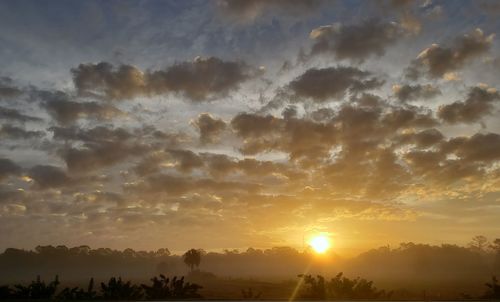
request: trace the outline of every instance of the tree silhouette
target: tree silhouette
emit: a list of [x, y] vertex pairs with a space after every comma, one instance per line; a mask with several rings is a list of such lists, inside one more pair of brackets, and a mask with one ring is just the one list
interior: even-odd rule
[[129, 281], [126, 282], [122, 281], [121, 277], [117, 279], [115, 277], [111, 277], [107, 284], [101, 282], [101, 288], [102, 298], [106, 300], [139, 300], [142, 296], [142, 291], [140, 286], [134, 285]]
[[13, 297], [19, 299], [49, 299], [53, 297], [56, 291], [59, 284], [58, 276], [56, 276], [54, 280], [47, 285], [38, 275], [36, 281], [32, 281], [28, 286], [20, 285], [14, 285], [14, 290], [12, 294]]
[[193, 271], [195, 266], [198, 268], [200, 264], [201, 260], [201, 254], [200, 250], [193, 249], [189, 249], [183, 256], [183, 260], [186, 265], [190, 267], [191, 271]]
[[252, 288], [248, 288], [247, 290], [243, 289], [242, 288], [241, 292], [243, 299], [248, 300], [259, 300], [262, 294], [262, 292], [255, 293]]
[[171, 299], [184, 299], [199, 298], [201, 297], [197, 290], [202, 288], [200, 285], [188, 282], [184, 282], [184, 277], [180, 278], [174, 277], [172, 279], [168, 278], [161, 274], [160, 274], [159, 278], [155, 277], [151, 279], [152, 284], [151, 286], [143, 284], [141, 285], [145, 293], [146, 299], [150, 300]]
[[303, 293], [303, 298], [317, 300], [321, 300], [332, 299], [336, 300], [343, 299], [377, 299], [383, 297], [389, 297], [393, 294], [391, 293], [386, 294], [383, 290], [377, 290], [373, 285], [373, 281], [369, 281], [361, 278], [351, 279], [343, 276], [343, 273], [339, 273], [329, 281], [325, 281], [324, 277], [320, 275], [314, 277], [310, 275], [299, 275], [303, 280], [304, 284], [307, 286]]
[[487, 247], [488, 247], [488, 240], [486, 237], [481, 235], [476, 235], [478, 236], [474, 236], [469, 244], [469, 248], [473, 251], [481, 253], [485, 252]]
[[319, 275], [315, 277], [308, 275], [301, 275], [297, 276], [303, 279], [304, 284], [308, 286], [307, 287], [302, 294], [303, 298], [307, 299], [316, 300], [326, 300], [326, 294], [325, 281], [324, 277]]
[[492, 283], [485, 283], [485, 287], [486, 286], [489, 288], [483, 296], [484, 299], [491, 299], [495, 300], [500, 299], [500, 285], [496, 276], [493, 276], [491, 282]]
[[87, 290], [78, 287], [70, 288], [67, 287], [60, 292], [57, 296], [58, 299], [65, 300], [91, 300], [96, 298], [96, 293], [93, 289], [94, 285], [94, 281], [93, 278], [91, 278], [87, 287]]

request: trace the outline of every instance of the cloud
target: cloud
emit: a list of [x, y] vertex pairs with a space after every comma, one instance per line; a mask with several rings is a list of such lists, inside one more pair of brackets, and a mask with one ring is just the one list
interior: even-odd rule
[[0, 158], [0, 181], [3, 180], [12, 175], [17, 175], [22, 171], [20, 166], [19, 166], [15, 163], [9, 159], [5, 158]]
[[482, 162], [490, 162], [500, 160], [500, 135], [495, 133], [478, 133], [469, 137], [459, 137], [451, 139], [443, 145], [442, 150], [448, 154], [452, 153], [454, 154], [464, 161], [471, 162], [479, 161]]
[[112, 128], [101, 126], [88, 129], [81, 129], [73, 127], [67, 128], [54, 127], [49, 129], [54, 132], [54, 139], [58, 140], [73, 141], [80, 141], [84, 144], [66, 144], [58, 149], [58, 153], [65, 161], [69, 171], [74, 172], [87, 172], [97, 170], [106, 167], [112, 166], [132, 156], [140, 156], [152, 150], [153, 146], [147, 143], [147, 139], [153, 140], [154, 132], [135, 133], [131, 133], [121, 128]]
[[314, 42], [311, 52], [311, 55], [329, 54], [334, 55], [338, 60], [347, 59], [359, 62], [363, 61], [371, 56], [375, 56], [379, 57], [385, 54], [386, 48], [394, 43], [404, 36], [405, 31], [398, 23], [388, 23], [373, 19], [362, 22], [364, 23], [353, 25], [343, 25], [339, 23], [320, 27], [315, 29], [310, 33], [310, 37]]
[[207, 113], [202, 113], [198, 115], [197, 119], [191, 122], [192, 125], [198, 129], [199, 133], [199, 139], [202, 144], [207, 144], [217, 142], [221, 133], [226, 129], [226, 123], [222, 119], [214, 118], [211, 114]]
[[404, 102], [416, 100], [421, 99], [429, 99], [441, 94], [440, 88], [434, 86], [430, 84], [422, 85], [418, 84], [414, 85], [406, 84], [404, 85], [393, 85], [392, 89], [395, 96], [398, 100]]
[[59, 188], [69, 186], [73, 184], [73, 179], [68, 176], [64, 170], [58, 167], [49, 165], [38, 165], [31, 168], [28, 172], [28, 176], [35, 181], [38, 188], [42, 189], [55, 188]]
[[167, 153], [172, 157], [174, 161], [176, 161], [175, 165], [180, 171], [185, 172], [189, 172], [196, 168], [202, 167], [204, 164], [203, 160], [196, 154], [192, 151], [188, 150], [167, 150]]
[[22, 94], [22, 90], [14, 85], [13, 80], [7, 77], [0, 77], [0, 99], [9, 98], [13, 98], [18, 96]]
[[496, 89], [484, 85], [473, 87], [469, 90], [467, 98], [463, 101], [457, 101], [447, 105], [440, 106], [437, 112], [438, 117], [447, 123], [451, 124], [462, 123], [471, 123], [479, 121], [485, 116], [493, 114], [494, 106], [494, 102], [500, 100], [500, 95]]
[[0, 106], [0, 119], [19, 122], [23, 123], [28, 122], [38, 122], [43, 120], [39, 118], [23, 114], [17, 110], [13, 109], [11, 109]]
[[357, 93], [367, 90], [378, 88], [383, 85], [384, 81], [380, 80], [375, 77], [372, 77], [370, 72], [360, 70], [354, 67], [344, 67], [340, 66], [320, 69], [313, 68], [308, 70], [288, 84], [288, 88], [293, 92], [295, 96], [303, 98], [309, 98], [317, 102], [324, 102], [330, 99], [335, 99], [340, 100], [345, 96], [346, 92]]
[[445, 138], [443, 134], [438, 130], [434, 128], [423, 130], [419, 132], [407, 133], [402, 134], [397, 140], [404, 144], [414, 143], [417, 147], [422, 149], [437, 145], [437, 144], [442, 142]]
[[242, 113], [234, 117], [231, 122], [231, 127], [238, 137], [243, 138], [243, 145], [239, 150], [244, 154], [251, 155], [264, 152], [277, 151], [281, 151], [287, 153], [292, 161], [299, 161], [306, 165], [310, 163], [327, 157], [332, 144], [336, 141], [336, 133], [334, 123], [316, 123], [312, 121], [304, 119], [281, 119], [269, 115], [265, 116], [255, 115], [257, 114]]
[[4, 139], [14, 139], [12, 140], [21, 139], [30, 139], [43, 137], [46, 134], [42, 131], [36, 131], [26, 130], [22, 128], [10, 125], [2, 125], [0, 129], [0, 137]]
[[443, 47], [435, 43], [422, 51], [406, 70], [406, 76], [411, 79], [416, 79], [425, 74], [432, 78], [443, 78], [455, 71], [461, 69], [467, 62], [488, 52], [491, 46], [495, 34], [485, 35], [481, 29], [478, 28], [473, 31], [462, 36], [457, 37], [449, 47]]
[[275, 0], [271, 1], [261, 0], [219, 0], [217, 3], [217, 7], [225, 14], [240, 22], [253, 20], [258, 17], [268, 12], [275, 12], [295, 16], [302, 16], [310, 13], [313, 11], [318, 9], [324, 1], [318, 0]]
[[103, 121], [108, 121], [116, 117], [125, 115], [125, 113], [118, 109], [108, 104], [100, 104], [96, 102], [78, 102], [67, 100], [65, 95], [63, 93], [59, 98], [57, 97], [44, 103], [43, 106], [52, 117], [59, 123], [65, 125], [73, 123], [82, 118], [93, 119]]
[[118, 163], [131, 156], [135, 156], [143, 154], [150, 149], [148, 146], [137, 144], [130, 145], [119, 142], [102, 142], [86, 144], [83, 148], [70, 147], [61, 149], [59, 153], [65, 161], [67, 166], [70, 171], [79, 172], [84, 172], [96, 170], [104, 167], [108, 167]]
[[137, 94], [144, 93], [146, 87], [144, 75], [140, 70], [133, 66], [127, 65], [122, 65], [116, 68], [108, 62], [101, 62], [97, 64], [80, 64], [78, 67], [71, 70], [75, 87], [80, 95], [87, 96], [100, 96], [112, 99], [121, 99], [134, 98]]
[[72, 69], [74, 84], [79, 94], [85, 96], [92, 96], [114, 100], [129, 99], [141, 96], [147, 96], [171, 93], [178, 93], [194, 101], [199, 101], [227, 95], [230, 91], [238, 90], [240, 84], [255, 76], [257, 72], [242, 62], [224, 61], [216, 57], [203, 58], [197, 57], [193, 61], [177, 63], [163, 70], [142, 72], [138, 68], [128, 65], [122, 65], [116, 68], [111, 64], [104, 62], [96, 64], [81, 64], [76, 68]]
[[260, 186], [256, 184], [227, 181], [221, 182], [206, 178], [180, 177], [164, 174], [149, 176], [144, 183], [128, 186], [127, 189], [133, 192], [145, 192], [149, 193], [160, 192], [165, 192], [172, 196], [180, 196], [184, 194], [188, 194], [194, 192], [198, 193], [205, 192], [210, 192], [221, 195], [227, 192], [237, 192], [241, 191], [246, 192], [257, 192], [260, 190]]
[[112, 128], [104, 126], [97, 126], [93, 128], [81, 128], [74, 126], [69, 127], [52, 127], [48, 129], [53, 132], [53, 137], [55, 140], [76, 141], [82, 141], [88, 143], [92, 143], [120, 141], [124, 141], [129, 139], [134, 136], [128, 131], [122, 128]]

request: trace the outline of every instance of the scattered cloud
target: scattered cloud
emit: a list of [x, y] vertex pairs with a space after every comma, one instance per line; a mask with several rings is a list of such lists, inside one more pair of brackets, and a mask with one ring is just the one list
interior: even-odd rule
[[453, 124], [458, 123], [472, 123], [480, 121], [485, 116], [493, 114], [494, 108], [494, 102], [499, 101], [500, 99], [500, 95], [496, 89], [484, 85], [480, 86], [472, 87], [469, 91], [467, 98], [463, 101], [457, 101], [450, 104], [440, 106], [437, 113], [438, 117], [447, 123]]
[[231, 91], [237, 90], [240, 84], [255, 76], [258, 72], [242, 62], [225, 61], [214, 57], [205, 58], [197, 57], [193, 61], [178, 63], [162, 70], [143, 72], [136, 67], [129, 65], [122, 65], [116, 68], [109, 63], [103, 62], [96, 64], [81, 64], [72, 70], [74, 84], [79, 94], [83, 96], [91, 96], [115, 100], [129, 99], [141, 96], [147, 96], [171, 93], [178, 93], [194, 101], [200, 101], [226, 95]]
[[307, 71], [292, 81], [288, 86], [295, 96], [301, 98], [309, 98], [317, 102], [325, 102], [332, 99], [340, 100], [345, 96], [347, 92], [353, 93], [357, 93], [372, 89], [378, 88], [384, 84], [384, 81], [372, 76], [370, 72], [360, 70], [354, 67], [341, 67], [334, 67], [318, 69], [314, 68]]
[[398, 23], [388, 23], [373, 19], [359, 24], [345, 25], [338, 23], [317, 28], [310, 33], [310, 37], [314, 42], [310, 55], [329, 54], [340, 60], [347, 59], [357, 62], [361, 62], [372, 56], [380, 57], [385, 54], [386, 48], [400, 39], [405, 35], [405, 30]]
[[205, 144], [217, 142], [221, 133], [226, 129], [226, 123], [222, 119], [214, 118], [211, 114], [207, 113], [201, 113], [197, 118], [197, 119], [191, 122], [193, 126], [197, 128], [199, 132], [199, 139], [202, 144]]
[[432, 78], [437, 78], [444, 77], [448, 74], [456, 71], [460, 69], [469, 61], [486, 53], [490, 50], [495, 34], [485, 35], [481, 29], [477, 28], [471, 32], [463, 35], [456, 38], [450, 46], [444, 47], [437, 44], [433, 44], [422, 51], [406, 70], [406, 76], [410, 79], [417, 79], [424, 74]]
[[441, 94], [440, 89], [430, 84], [422, 85], [419, 84], [415, 85], [406, 84], [402, 85], [397, 84], [393, 85], [392, 89], [395, 96], [399, 101], [404, 102], [416, 100], [421, 99], [430, 99]]

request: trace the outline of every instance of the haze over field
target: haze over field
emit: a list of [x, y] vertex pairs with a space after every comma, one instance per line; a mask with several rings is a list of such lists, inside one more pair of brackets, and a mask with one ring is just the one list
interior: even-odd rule
[[[493, 240], [500, 237], [500, 88], [499, 1], [265, 1], [261, 0], [179, 1], [5, 1], [0, 3], [0, 248], [32, 249], [39, 245], [89, 246], [115, 249], [154, 250], [167, 247], [178, 255], [193, 247], [211, 251], [289, 246], [301, 253], [318, 234], [328, 239], [328, 251], [344, 259], [387, 244], [396, 249], [402, 241], [434, 245], [453, 244], [465, 247], [476, 234]], [[487, 269], [479, 269], [484, 278], [490, 278], [494, 256], [489, 257]]]

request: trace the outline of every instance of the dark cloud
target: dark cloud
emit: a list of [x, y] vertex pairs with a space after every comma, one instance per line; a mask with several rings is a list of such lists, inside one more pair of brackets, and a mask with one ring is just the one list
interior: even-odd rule
[[22, 90], [14, 85], [13, 80], [7, 77], [0, 77], [0, 99], [14, 98], [22, 94]]
[[91, 171], [114, 165], [122, 161], [131, 156], [136, 156], [141, 155], [150, 150], [149, 146], [138, 144], [127, 144], [120, 142], [102, 142], [98, 143], [88, 143], [82, 148], [72, 147], [60, 149], [59, 153], [63, 159], [64, 159], [69, 170], [75, 172], [84, 172]]
[[382, 117], [381, 121], [384, 126], [395, 130], [403, 129], [408, 128], [424, 128], [437, 126], [439, 123], [433, 116], [432, 111], [415, 107], [407, 107], [405, 108], [396, 108], [390, 111]]
[[81, 64], [76, 68], [72, 70], [75, 87], [80, 95], [98, 97], [117, 100], [122, 99], [128, 99], [136, 97], [169, 93], [179, 93], [194, 101], [199, 101], [225, 95], [231, 91], [238, 89], [239, 85], [255, 75], [257, 72], [242, 62], [224, 61], [215, 57], [203, 58], [198, 57], [194, 61], [178, 63], [163, 70], [143, 72], [134, 66], [122, 65], [116, 68], [111, 64], [104, 62], [96, 64]]
[[192, 151], [188, 150], [167, 150], [167, 152], [172, 158], [175, 162], [175, 166], [182, 172], [189, 172], [196, 168], [202, 167], [204, 164], [203, 160], [196, 154]]
[[453, 44], [448, 47], [443, 47], [437, 44], [434, 44], [422, 51], [406, 70], [406, 76], [411, 79], [418, 79], [423, 73], [433, 78], [444, 77], [457, 70], [463, 67], [465, 63], [488, 52], [491, 46], [495, 34], [485, 35], [482, 30], [478, 28], [471, 32], [462, 36], [458, 37], [454, 40]]
[[341, 99], [345, 96], [346, 92], [357, 93], [367, 90], [377, 88], [383, 85], [384, 81], [371, 76], [370, 72], [360, 70], [353, 67], [331, 67], [329, 68], [318, 69], [314, 68], [308, 70], [289, 84], [289, 87], [297, 97], [310, 98], [318, 102], [324, 102], [330, 99]]
[[[148, 144], [146, 140], [155, 134], [145, 132], [131, 133], [121, 128], [112, 128], [101, 126], [84, 130], [74, 127], [66, 128], [54, 127], [49, 129], [54, 132], [54, 139], [58, 140], [75, 141], [76, 144], [66, 144], [58, 150], [58, 154], [64, 159], [69, 170], [73, 172], [87, 172], [114, 165], [132, 156], [139, 156], [144, 154], [152, 149], [152, 145]], [[79, 140], [83, 144], [78, 144]]]
[[57, 92], [47, 92], [43, 94], [44, 101], [42, 105], [53, 118], [60, 124], [70, 124], [75, 122], [81, 118], [89, 118], [99, 120], [110, 120], [118, 116], [124, 115], [125, 113], [110, 105], [106, 104], [100, 104], [96, 102], [78, 102], [70, 100], [70, 96], [63, 92], [55, 91]]
[[330, 149], [336, 140], [336, 133], [334, 123], [316, 123], [312, 121], [304, 119], [281, 119], [269, 115], [263, 116], [253, 114], [243, 113], [236, 116], [231, 120], [231, 125], [237, 136], [241, 137], [244, 141], [243, 145], [240, 150], [245, 154], [254, 154], [272, 151], [280, 151], [288, 153], [291, 160], [297, 160], [307, 165], [310, 162], [327, 157]]
[[434, 128], [430, 128], [416, 133], [406, 133], [402, 135], [399, 139], [402, 143], [414, 143], [419, 148], [427, 148], [435, 145], [443, 141], [445, 137], [440, 131]]
[[122, 65], [116, 68], [111, 64], [106, 62], [102, 62], [97, 64], [81, 64], [76, 68], [72, 69], [73, 79], [74, 84], [79, 94], [86, 96], [98, 96], [113, 99], [123, 99], [132, 98], [140, 94], [144, 94], [146, 87], [145, 80], [143, 72], [133, 66], [127, 65]]
[[417, 133], [414, 137], [416, 143], [419, 148], [426, 148], [435, 145], [440, 142], [444, 139], [444, 135], [438, 130], [434, 128], [430, 128], [432, 129], [427, 129]]
[[36, 131], [26, 130], [22, 128], [16, 126], [8, 125], [2, 125], [0, 128], [0, 137], [4, 139], [14, 139], [12, 140], [21, 139], [30, 139], [43, 137], [46, 134], [42, 131]]
[[309, 36], [315, 41], [312, 47], [311, 55], [326, 54], [332, 54], [338, 59], [349, 59], [355, 61], [363, 61], [371, 56], [382, 56], [389, 45], [393, 44], [405, 34], [405, 30], [397, 23], [387, 23], [377, 20], [369, 20], [360, 24], [354, 25], [343, 25], [338, 23], [332, 25], [324, 26], [314, 29]]
[[23, 123], [26, 122], [38, 122], [42, 120], [42, 119], [23, 114], [17, 110], [13, 109], [11, 109], [0, 106], [0, 119], [19, 122]]
[[129, 139], [134, 136], [128, 131], [122, 128], [111, 128], [104, 126], [99, 126], [92, 128], [86, 129], [73, 126], [74, 127], [52, 127], [48, 129], [53, 132], [53, 138], [57, 140], [66, 140], [80, 141], [94, 143], [103, 142], [124, 141]]
[[33, 179], [36, 184], [38, 188], [42, 189], [55, 188], [59, 188], [68, 186], [73, 183], [73, 179], [67, 175], [65, 171], [59, 167], [47, 165], [38, 165], [31, 168], [28, 172], [28, 176]]
[[263, 0], [219, 0], [217, 3], [217, 7], [224, 13], [238, 21], [247, 21], [255, 19], [255, 18], [268, 12], [277, 12], [286, 13], [287, 15], [300, 16], [311, 13], [313, 11], [318, 9], [324, 1], [318, 0], [275, 0], [271, 1]]
[[470, 137], [459, 137], [451, 139], [442, 146], [442, 151], [448, 154], [453, 153], [464, 161], [471, 162], [477, 161], [486, 162], [490, 162], [500, 160], [500, 135], [495, 133], [478, 133]]
[[460, 181], [468, 180], [471, 181], [481, 181], [481, 179], [484, 175], [484, 171], [481, 166], [465, 162], [461, 160], [446, 159], [446, 155], [441, 152], [431, 151], [421, 151], [416, 150], [408, 152], [403, 156], [409, 165], [414, 176], [424, 178], [427, 188], [449, 189], [449, 186]]
[[220, 135], [226, 128], [226, 123], [221, 119], [213, 117], [210, 113], [201, 113], [196, 120], [192, 121], [192, 125], [198, 129], [200, 142], [203, 144], [213, 143], [218, 141]]
[[343, 152], [363, 154], [380, 145], [389, 144], [398, 132], [416, 129], [424, 129], [438, 125], [430, 110], [413, 106], [399, 107], [392, 107], [378, 103], [372, 103], [360, 105], [355, 103], [342, 106], [337, 111], [327, 110], [318, 111], [311, 114], [311, 118], [278, 118], [271, 115], [262, 115], [246, 113], [239, 114], [232, 119], [231, 126], [236, 135], [244, 140], [240, 150], [245, 154], [256, 154], [264, 152], [279, 151], [287, 153], [291, 160], [298, 160], [304, 164], [320, 163], [330, 159], [331, 153], [335, 148], [342, 147]]
[[256, 192], [260, 190], [261, 186], [251, 183], [229, 182], [225, 181], [221, 182], [205, 178], [181, 177], [163, 174], [148, 177], [144, 183], [128, 186], [127, 189], [133, 191], [149, 193], [160, 192], [165, 192], [172, 196], [179, 196], [185, 194], [190, 194], [194, 193], [198, 194], [204, 192], [212, 192], [218, 194], [222, 194], [226, 192]]
[[398, 100], [403, 102], [421, 99], [429, 99], [441, 94], [440, 88], [434, 86], [430, 84], [423, 85], [417, 84], [415, 85], [407, 84], [404, 85], [394, 85], [392, 88], [395, 96]]
[[484, 85], [471, 88], [466, 99], [463, 101], [459, 101], [446, 105], [440, 106], [437, 112], [438, 117], [447, 123], [453, 124], [458, 123], [471, 123], [479, 121], [485, 116], [492, 114], [494, 109], [494, 102], [500, 100], [500, 95], [496, 89]]
[[21, 171], [21, 167], [9, 159], [4, 158], [0, 158], [0, 181], [12, 175], [18, 175]]
[[[11, 186], [5, 185], [0, 185], [0, 204], [6, 204], [18, 202], [24, 201], [23, 200], [26, 194], [26, 192], [19, 190], [13, 190]], [[2, 173], [1, 171], [0, 173], [0, 180], [2, 180]], [[0, 168], [2, 165], [2, 161], [0, 158]]]

